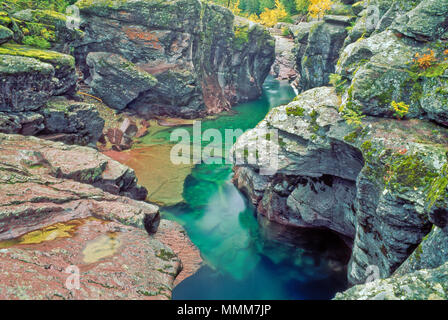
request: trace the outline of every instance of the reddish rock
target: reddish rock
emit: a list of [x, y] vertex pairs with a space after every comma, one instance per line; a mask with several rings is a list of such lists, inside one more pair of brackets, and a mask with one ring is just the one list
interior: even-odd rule
[[115, 145], [120, 145], [123, 136], [123, 132], [119, 129], [115, 128], [111, 129], [108, 129], [108, 130], [106, 134], [107, 137], [110, 142]]
[[130, 137], [134, 137], [138, 130], [138, 128], [135, 121], [129, 118], [126, 118], [122, 123], [119, 129], [126, 135]]
[[143, 120], [140, 121], [140, 125], [143, 127], [149, 128], [150, 127], [150, 123], [147, 121], [143, 119]]
[[141, 127], [138, 131], [135, 136], [136, 138], [140, 138], [146, 136], [149, 132], [148, 133], [148, 128], [146, 127]]
[[0, 155], [0, 159], [5, 162], [14, 163], [19, 159], [27, 165], [35, 165], [33, 158], [37, 155], [46, 160], [50, 175], [60, 178], [71, 179], [83, 183], [91, 184], [98, 188], [110, 190], [116, 189], [118, 194], [130, 197], [137, 200], [144, 200], [147, 194], [146, 190], [137, 184], [137, 179], [133, 170], [97, 152], [96, 150], [86, 147], [67, 145], [39, 139], [32, 137], [25, 137], [17, 135], [6, 135], [0, 134], [0, 143], [2, 147], [2, 151]]
[[121, 125], [120, 129], [116, 128], [108, 129], [106, 135], [109, 141], [112, 145], [112, 150], [119, 151], [126, 150], [131, 148], [133, 142], [131, 136], [125, 133], [124, 131], [128, 132], [134, 136], [138, 130], [135, 122], [131, 122], [128, 118]]
[[[294, 41], [290, 37], [286, 37], [278, 35], [275, 35], [276, 43], [276, 58], [274, 63], [271, 68], [271, 74], [275, 77], [280, 80], [286, 80], [293, 81], [298, 77], [298, 73], [295, 69], [295, 56], [293, 51], [295, 46]], [[273, 30], [280, 30], [278, 29], [270, 29]]]
[[180, 269], [180, 261], [169, 247], [140, 229], [123, 225], [115, 222], [105, 222], [100, 220], [85, 219], [76, 221], [79, 226], [66, 237], [34, 244], [20, 244], [0, 250], [0, 299], [170, 299], [173, 282]]
[[178, 285], [182, 281], [195, 273], [200, 267], [203, 261], [197, 248], [191, 241], [183, 228], [176, 223], [166, 220], [161, 220], [158, 232], [155, 234], [155, 238], [171, 248], [175, 254], [179, 257], [182, 263], [182, 270], [176, 278], [174, 282], [174, 286]]
[[[0, 154], [0, 196], [0, 299], [169, 299], [174, 282], [182, 266], [177, 254], [185, 256], [184, 270], [182, 278], [196, 271], [198, 252], [188, 239], [180, 226], [173, 222], [163, 223], [159, 228], [160, 218], [157, 206], [104, 191], [115, 186], [114, 192], [134, 196], [136, 181], [133, 171], [90, 148], [66, 145], [30, 137], [0, 134], [0, 143], [2, 150]], [[79, 268], [80, 280], [79, 290], [66, 286], [66, 280], [73, 275], [66, 272], [68, 266]], [[173, 253], [170, 244], [177, 248]], [[148, 235], [145, 228], [154, 235]]]

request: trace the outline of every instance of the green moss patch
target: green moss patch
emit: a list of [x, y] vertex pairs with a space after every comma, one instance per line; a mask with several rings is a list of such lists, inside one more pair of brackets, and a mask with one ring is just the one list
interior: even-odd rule
[[34, 58], [43, 62], [47, 62], [52, 64], [56, 67], [69, 67], [74, 68], [75, 64], [75, 60], [72, 56], [60, 53], [55, 51], [43, 50], [27, 46], [20, 45], [8, 43], [0, 46], [0, 54], [5, 55], [20, 56], [25, 57]]

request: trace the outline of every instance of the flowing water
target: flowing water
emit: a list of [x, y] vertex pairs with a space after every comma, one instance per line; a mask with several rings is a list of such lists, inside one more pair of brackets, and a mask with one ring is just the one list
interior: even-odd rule
[[[349, 255], [348, 250], [340, 239], [332, 233], [324, 231], [314, 231], [288, 228], [273, 224], [256, 217], [255, 209], [231, 182], [232, 166], [223, 164], [187, 166], [176, 168], [169, 164], [170, 134], [175, 128], [158, 128], [143, 139], [142, 143], [135, 149], [131, 151], [123, 162], [134, 168], [141, 183], [149, 189], [150, 200], [163, 205], [161, 211], [164, 218], [175, 220], [184, 226], [194, 244], [198, 247], [205, 262], [203, 267], [194, 275], [181, 282], [173, 291], [173, 299], [331, 299], [336, 292], [344, 289], [346, 285], [346, 265]], [[290, 102], [295, 95], [292, 89], [288, 84], [268, 78], [265, 83], [263, 96], [256, 101], [239, 105], [234, 108], [234, 113], [203, 121], [201, 129], [215, 128], [224, 133], [224, 129], [238, 129], [247, 130], [255, 127], [273, 107]], [[191, 131], [191, 127], [186, 125], [186, 129]]]

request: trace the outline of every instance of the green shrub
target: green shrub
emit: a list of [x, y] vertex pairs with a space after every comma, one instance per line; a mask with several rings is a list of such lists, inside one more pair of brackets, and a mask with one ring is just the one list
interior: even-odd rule
[[308, 9], [310, 4], [309, 0], [297, 0], [296, 3], [296, 8], [298, 12], [299, 13], [303, 14], [307, 14], [308, 13]]
[[289, 28], [285, 27], [284, 27], [281, 29], [282, 33], [281, 32], [282, 36], [286, 37], [290, 36], [290, 32]]
[[15, 12], [20, 11], [26, 9], [45, 9], [52, 10], [60, 12], [65, 12], [66, 7], [75, 3], [78, 0], [2, 0], [1, 2], [8, 7], [11, 12]]
[[329, 79], [329, 83], [333, 86], [335, 87], [336, 91], [337, 94], [340, 95], [344, 92], [345, 88], [345, 83], [346, 85], [347, 81], [346, 79], [343, 80], [341, 75], [337, 74], [330, 74]]
[[49, 49], [51, 48], [51, 44], [45, 39], [43, 37], [37, 36], [25, 36], [23, 39], [23, 44], [30, 46], [37, 47], [43, 49]]

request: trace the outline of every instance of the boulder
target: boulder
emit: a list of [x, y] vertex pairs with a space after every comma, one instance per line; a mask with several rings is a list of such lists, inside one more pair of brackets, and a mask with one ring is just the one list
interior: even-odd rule
[[9, 29], [1, 25], [0, 26], [0, 44], [7, 42], [12, 39], [13, 35], [13, 32]]
[[45, 119], [45, 129], [43, 134], [64, 133], [62, 141], [70, 144], [87, 145], [95, 145], [102, 133], [104, 125], [104, 121], [100, 116], [95, 106], [87, 103], [71, 101], [61, 97], [55, 97], [50, 99], [45, 108], [41, 112]]
[[[75, 44], [75, 54], [86, 77], [92, 76], [92, 89], [105, 101], [110, 102], [112, 107], [133, 109], [142, 117], [165, 116], [188, 118], [195, 118], [229, 109], [231, 105], [256, 98], [261, 95], [262, 85], [274, 60], [274, 40], [262, 26], [240, 19], [235, 19], [230, 10], [216, 5], [190, 0], [179, 0], [167, 2], [153, 1], [98, 1], [94, 2], [81, 0], [76, 4], [80, 8], [85, 36]], [[98, 71], [89, 69], [92, 58], [87, 59], [88, 55], [97, 52], [106, 52], [118, 55], [134, 64], [131, 72], [118, 67], [101, 76], [101, 84], [94, 79], [98, 77]], [[119, 86], [122, 80], [125, 84], [135, 74], [135, 67], [157, 78], [157, 85], [151, 87], [137, 86], [138, 90], [127, 93], [129, 87], [121, 92], [106, 90], [107, 86]]]
[[412, 10], [401, 16], [395, 20], [391, 28], [407, 36], [415, 39], [419, 41], [433, 41], [438, 39], [448, 28], [448, 3], [444, 0], [425, 0], [427, 1], [422, 1]]
[[[137, 184], [137, 179], [133, 170], [99, 153], [94, 149], [86, 147], [68, 145], [58, 142], [48, 141], [31, 137], [22, 137], [18, 135], [2, 135], [0, 136], [2, 145], [8, 146], [20, 142], [25, 149], [27, 154], [32, 154], [38, 152], [37, 157], [47, 159], [43, 161], [50, 166], [55, 177], [73, 180], [85, 184], [89, 184], [106, 191], [111, 194], [126, 196], [138, 200], [144, 200], [147, 194], [146, 189]], [[18, 155], [18, 159], [22, 158]]]
[[366, 38], [370, 36], [384, 31], [391, 26], [398, 17], [400, 17], [417, 6], [422, 0], [411, 1], [403, 0], [378, 0], [373, 3], [369, 3], [365, 1], [359, 1], [352, 5], [353, 12], [357, 15], [357, 19], [348, 28], [348, 35], [344, 42], [344, 48], [348, 45], [362, 38]]
[[[428, 188], [437, 177], [443, 177], [443, 167], [448, 161], [446, 154], [448, 130], [427, 121], [417, 120], [397, 120], [366, 117], [361, 127], [349, 125], [338, 113], [340, 101], [333, 88], [323, 87], [306, 91], [288, 105], [274, 108], [254, 130], [250, 130], [238, 139], [234, 149], [240, 152], [249, 145], [260, 145], [261, 141], [279, 146], [277, 171], [272, 175], [260, 176], [260, 170], [263, 166], [263, 154], [255, 163], [245, 162], [235, 168], [235, 184], [250, 196], [259, 213], [276, 222], [302, 227], [327, 227], [353, 240], [353, 249], [348, 270], [348, 280], [353, 284], [364, 282], [368, 276], [368, 266], [377, 266], [381, 278], [390, 276], [410, 255], [430, 231], [434, 220], [446, 221], [441, 218], [432, 218], [448, 205], [447, 193], [441, 190], [441, 196], [432, 208], [428, 203]], [[278, 142], [271, 141], [262, 129], [278, 129]]]
[[[7, 55], [33, 58], [45, 63], [50, 64], [53, 68], [54, 75], [53, 86], [51, 93], [53, 95], [71, 94], [75, 92], [78, 76], [75, 69], [75, 62], [74, 57], [54, 51], [44, 50], [38, 49], [31, 47], [8, 43], [0, 46], [0, 55]], [[20, 90], [19, 86], [16, 90]]]
[[434, 51], [434, 60], [428, 68], [421, 68], [415, 60], [417, 52], [421, 56], [425, 54], [430, 55], [430, 51], [421, 49], [420, 45], [413, 40], [405, 39], [392, 31], [388, 30], [347, 46], [341, 54], [336, 71], [342, 78], [347, 80], [348, 85], [343, 96], [343, 106], [353, 109], [357, 108], [367, 115], [386, 117], [395, 117], [395, 112], [392, 106], [392, 102], [403, 102], [410, 107], [405, 117], [410, 118], [426, 118], [444, 125], [448, 124], [447, 119], [446, 101], [448, 97], [446, 92], [448, 63], [444, 59], [444, 54], [441, 49]]
[[39, 109], [54, 92], [54, 84], [53, 80], [55, 71], [51, 64], [45, 63], [33, 58], [10, 55], [5, 55], [0, 53], [0, 74], [1, 78], [0, 89], [0, 111], [5, 112], [15, 112], [30, 111]]
[[10, 113], [0, 112], [0, 132], [5, 133], [16, 133], [26, 135], [35, 135], [43, 130], [45, 126], [44, 123], [44, 118], [41, 114], [33, 112], [28, 112]]
[[157, 79], [150, 74], [139, 68], [135, 65], [119, 55], [103, 52], [92, 52], [87, 55], [86, 63], [90, 68], [90, 73], [91, 77], [87, 80], [93, 94], [101, 98], [109, 106], [120, 111], [125, 108], [141, 94], [153, 88], [157, 83]]
[[130, 149], [132, 145], [132, 141], [131, 137], [125, 134], [121, 129], [115, 128], [111, 128], [106, 132], [106, 136], [108, 140], [112, 145], [112, 149], [116, 151], [120, 151], [128, 149]]

